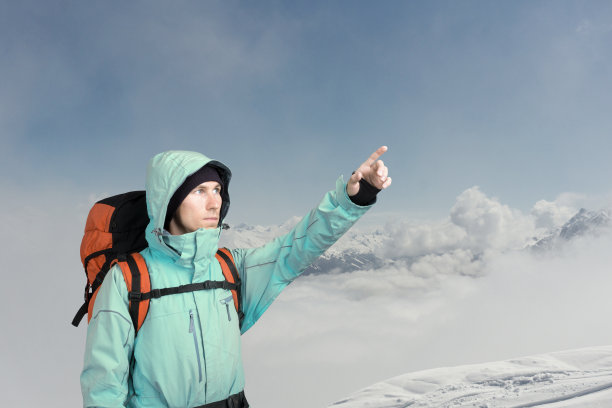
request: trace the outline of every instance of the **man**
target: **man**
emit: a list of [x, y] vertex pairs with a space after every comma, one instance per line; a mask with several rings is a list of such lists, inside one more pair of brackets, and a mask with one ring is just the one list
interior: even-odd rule
[[[244, 318], [240, 328], [237, 312], [231, 305], [232, 293], [224, 289], [203, 290], [152, 299], [145, 322], [136, 337], [128, 309], [128, 293], [121, 270], [116, 266], [110, 270], [98, 292], [88, 330], [84, 366], [81, 376], [84, 407], [176, 407], [237, 408], [249, 406], [245, 398], [240, 336], [253, 325], [282, 290], [353, 225], [375, 202], [377, 192], [391, 184], [387, 168], [379, 158], [387, 149], [384, 145], [371, 155], [353, 174], [347, 183], [338, 178], [335, 190], [328, 192], [319, 205], [307, 215], [288, 233], [259, 248], [230, 250], [242, 283], [241, 290]], [[148, 166], [146, 186], [147, 207], [150, 222], [145, 233], [149, 247], [141, 252], [147, 264], [153, 290], [199, 282], [225, 280], [215, 256], [222, 225], [230, 204], [228, 189], [232, 172], [224, 165], [196, 152], [169, 151], [155, 156]]]

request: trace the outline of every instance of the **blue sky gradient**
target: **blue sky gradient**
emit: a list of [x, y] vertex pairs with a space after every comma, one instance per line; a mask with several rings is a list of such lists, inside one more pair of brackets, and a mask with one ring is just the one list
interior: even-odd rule
[[146, 161], [157, 152], [169, 149], [197, 150], [227, 163], [234, 172], [230, 220], [274, 224], [309, 209], [340, 173], [349, 174], [372, 150], [384, 143], [391, 148], [384, 157], [395, 181], [377, 210], [391, 214], [439, 216], [460, 192], [474, 185], [526, 212], [538, 199], [553, 199], [562, 192], [609, 193], [612, 116], [608, 114], [612, 99], [611, 63], [612, 5], [607, 1], [423, 2], [159, 2], [24, 2], [2, 2], [0, 24], [2, 42], [0, 131], [2, 135], [2, 178], [21, 187], [41, 177], [47, 185], [67, 185], [88, 194], [143, 188]]

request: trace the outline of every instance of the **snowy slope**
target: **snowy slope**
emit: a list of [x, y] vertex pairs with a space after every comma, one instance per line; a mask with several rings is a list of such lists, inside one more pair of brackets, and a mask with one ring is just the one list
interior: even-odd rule
[[466, 407], [492, 408], [497, 407], [585, 407], [612, 407], [612, 346], [604, 346], [560, 352], [489, 363], [428, 370], [402, 375], [371, 386], [360, 391], [349, 397], [330, 406], [335, 408]]

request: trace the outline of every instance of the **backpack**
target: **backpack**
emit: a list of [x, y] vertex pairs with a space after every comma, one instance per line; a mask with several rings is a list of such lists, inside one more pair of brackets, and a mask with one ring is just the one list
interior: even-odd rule
[[136, 334], [144, 322], [150, 305], [150, 299], [175, 294], [203, 290], [222, 288], [231, 291], [241, 327], [243, 319], [241, 296], [241, 282], [232, 256], [228, 248], [220, 248], [215, 255], [221, 266], [225, 281], [208, 281], [161, 289], [152, 289], [147, 265], [140, 252], [148, 246], [145, 237], [145, 230], [149, 222], [147, 211], [145, 191], [134, 191], [106, 198], [95, 203], [88, 215], [80, 250], [81, 259], [87, 279], [84, 294], [84, 303], [77, 312], [72, 322], [77, 327], [85, 314], [91, 319], [96, 296], [105, 276], [114, 264], [119, 264], [128, 290], [129, 310]]

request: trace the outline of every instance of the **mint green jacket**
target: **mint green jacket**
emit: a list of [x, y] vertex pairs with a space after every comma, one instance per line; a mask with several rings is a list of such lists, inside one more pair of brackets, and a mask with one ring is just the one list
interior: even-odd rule
[[[136, 337], [128, 309], [128, 293], [121, 270], [116, 266], [110, 270], [99, 290], [88, 329], [81, 383], [84, 407], [194, 407], [221, 400], [244, 389], [240, 336], [254, 324], [284, 288], [351, 227], [368, 209], [352, 203], [347, 195], [345, 183], [339, 177], [335, 189], [327, 193], [318, 206], [307, 215], [288, 233], [259, 248], [231, 250], [241, 278], [244, 319], [241, 330], [230, 291], [222, 289], [207, 290], [167, 296], [151, 300], [148, 315]], [[221, 229], [204, 229], [178, 236], [169, 235], [163, 228], [168, 201], [188, 176], [207, 164], [217, 168], [224, 182], [221, 218], [225, 216], [229, 207], [228, 188], [232, 174], [226, 166], [195, 152], [171, 151], [156, 155], [149, 164], [146, 183], [148, 214], [151, 220], [145, 232], [149, 247], [142, 252], [150, 272], [152, 288], [171, 287], [208, 280], [221, 281], [225, 279], [215, 256]]]

